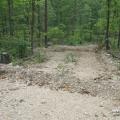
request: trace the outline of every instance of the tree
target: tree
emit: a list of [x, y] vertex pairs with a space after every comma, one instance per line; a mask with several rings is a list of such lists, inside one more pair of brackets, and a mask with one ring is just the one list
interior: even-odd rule
[[[45, 47], [48, 47], [48, 40], [54, 42], [52, 43], [57, 44], [78, 45], [87, 42], [96, 42], [103, 46], [103, 41], [107, 50], [112, 49], [117, 50], [120, 46], [120, 0], [0, 0], [0, 50], [8, 50], [13, 51], [13, 55], [18, 53], [13, 49], [17, 49], [19, 45], [20, 46], [26, 46], [26, 48], [31, 48], [32, 54], [35, 47], [43, 46], [43, 42]], [[10, 35], [8, 38], [8, 34]]]
[[15, 35], [14, 34], [14, 29], [13, 16], [13, 0], [7, 0], [8, 4], [8, 9], [9, 23], [9, 31], [11, 36]]
[[106, 30], [105, 42], [106, 46], [106, 50], [109, 50], [110, 48], [109, 38], [109, 34], [110, 20], [110, 4], [111, 0], [107, 0], [107, 17]]
[[32, 14], [31, 27], [31, 49], [33, 55], [34, 42], [34, 28], [35, 16], [35, 0], [32, 0]]
[[47, 35], [48, 29], [48, 4], [47, 0], [45, 0], [45, 46], [47, 49], [48, 45], [48, 39]]
[[120, 48], [120, 26], [119, 24], [119, 28], [118, 37], [118, 48]]

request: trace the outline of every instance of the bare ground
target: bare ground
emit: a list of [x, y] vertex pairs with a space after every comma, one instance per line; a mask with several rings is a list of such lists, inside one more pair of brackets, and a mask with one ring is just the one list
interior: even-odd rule
[[49, 48], [44, 50], [46, 52], [48, 59], [46, 62], [39, 64], [29, 64], [25, 66], [20, 66], [4, 65], [0, 65], [0, 71], [1, 69], [0, 76], [0, 120], [120, 120], [120, 72], [117, 67], [115, 63], [111, 58], [109, 54], [105, 53], [104, 51], [96, 52], [96, 45], [89, 45], [87, 46], [74, 47], [62, 46], [58, 46]]

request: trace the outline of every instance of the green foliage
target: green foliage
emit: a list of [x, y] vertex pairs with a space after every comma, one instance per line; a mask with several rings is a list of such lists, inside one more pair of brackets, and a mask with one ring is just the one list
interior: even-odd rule
[[47, 60], [47, 56], [46, 56], [45, 52], [41, 51], [37, 51], [36, 53], [35, 51], [35, 54], [31, 56], [29, 56], [25, 58], [17, 58], [13, 57], [12, 59], [12, 63], [14, 66], [18, 65], [22, 66], [26, 66], [27, 64], [31, 64], [35, 63], [33, 64], [45, 62]]
[[4, 51], [9, 53], [11, 56], [19, 58], [23, 58], [27, 56], [28, 52], [27, 54], [28, 51], [28, 48], [29, 44], [23, 40], [19, 39], [19, 41], [17, 38], [13, 37], [5, 37], [1, 39], [0, 42], [0, 51]]
[[106, 20], [102, 18], [101, 18], [97, 21], [96, 26], [98, 30], [99, 28], [99, 31], [103, 31], [106, 23], [105, 24]]
[[69, 36], [69, 38], [65, 40], [64, 39], [64, 44], [69, 45], [74, 45], [72, 46], [80, 45], [82, 43], [81, 39], [76, 39], [76, 36]]
[[33, 61], [37, 62], [35, 63], [40, 63], [44, 62], [47, 58], [45, 53], [41, 51], [37, 51], [39, 52], [35, 53], [35, 55], [33, 59]]
[[61, 39], [62, 40], [64, 38], [65, 32], [64, 34], [63, 30], [59, 29], [61, 28], [55, 27], [54, 28], [50, 28], [48, 32], [48, 37], [49, 37], [52, 42], [53, 40], [53, 43], [59, 43]]
[[78, 45], [82, 44], [83, 40], [82, 42], [82, 37], [80, 32], [81, 31], [77, 30], [70, 35], [64, 40], [64, 44], [71, 45]]
[[114, 52], [115, 51], [118, 49], [117, 44], [117, 40], [115, 38], [111, 38], [110, 40], [111, 44], [111, 48]]
[[17, 59], [13, 58], [12, 61], [12, 65], [14, 66], [19, 65], [20, 66], [24, 66], [24, 62], [26, 62], [22, 59]]
[[[77, 45], [79, 45], [85, 43], [92, 42], [105, 43], [106, 22], [107, 14], [107, 7], [106, 0], [48, 0], [48, 33], [47, 33], [49, 41], [51, 41], [56, 44]], [[7, 0], [1, 0], [0, 3], [0, 51], [6, 51], [10, 53], [12, 57], [19, 58], [23, 58], [30, 55], [31, 24], [32, 14], [31, 1], [27, 0], [12, 0], [13, 2], [13, 6], [11, 3], [11, 17], [12, 29], [14, 30], [14, 34], [13, 36], [9, 36], [10, 30], [10, 20], [8, 16], [9, 14], [8, 10], [9, 6]], [[45, 24], [44, 17], [45, 17], [44, 0], [35, 0], [35, 7], [34, 14], [35, 12], [34, 21], [34, 31], [33, 35], [34, 39], [33, 41], [34, 47], [36, 47], [44, 45], [44, 35], [45, 37], [44, 30], [44, 22]], [[120, 22], [120, 0], [112, 0], [110, 6], [110, 20], [109, 37], [111, 41], [111, 48], [114, 49], [119, 49], [117, 48], [118, 38], [118, 34], [120, 25], [119, 20]]]

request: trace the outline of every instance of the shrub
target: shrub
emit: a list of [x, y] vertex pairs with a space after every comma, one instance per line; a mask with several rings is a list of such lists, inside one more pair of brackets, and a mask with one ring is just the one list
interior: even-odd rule
[[19, 58], [23, 58], [27, 56], [28, 48], [29, 45], [28, 42], [24, 41], [25, 40], [18, 39], [14, 37], [4, 37], [4, 38], [0, 40], [0, 51], [8, 52], [12, 57]]
[[34, 59], [33, 60], [38, 63], [40, 63], [44, 62], [47, 58], [44, 52], [42, 52], [38, 51], [35, 55]]
[[79, 30], [75, 30], [77, 31], [73, 31], [75, 32], [67, 38], [64, 42], [65, 44], [70, 45], [78, 45], [82, 44], [83, 40], [82, 42], [80, 31]]
[[66, 55], [65, 60], [66, 63], [72, 62], [76, 62], [77, 61], [75, 55], [72, 53], [70, 53]]
[[63, 30], [58, 27], [53, 27], [55, 28], [50, 28], [48, 32], [48, 37], [51, 39], [53, 43], [60, 43], [62, 41], [59, 41], [63, 39], [65, 34]]

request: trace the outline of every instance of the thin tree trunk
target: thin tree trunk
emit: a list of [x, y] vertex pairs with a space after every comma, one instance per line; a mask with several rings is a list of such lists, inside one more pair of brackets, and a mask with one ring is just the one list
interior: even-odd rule
[[45, 46], [47, 49], [48, 45], [48, 39], [47, 35], [48, 29], [48, 7], [47, 9], [48, 3], [47, 2], [49, 1], [45, 0]]
[[74, 26], [75, 28], [73, 29], [76, 29], [77, 23], [77, 0], [74, 0]]
[[2, 17], [2, 23], [1, 21], [2, 25], [2, 34], [4, 37], [5, 33], [5, 28], [4, 19], [3, 18], [5, 17]]
[[109, 34], [110, 20], [110, 0], [107, 0], [107, 21], [106, 34], [105, 40], [106, 50], [109, 50], [110, 48], [109, 38]]
[[6, 28], [7, 24], [7, 18], [5, 13], [4, 20], [5, 31], [6, 35], [8, 33], [7, 26]]
[[119, 29], [118, 40], [118, 48], [120, 48], [120, 26], [119, 24]]
[[12, 37], [14, 34], [14, 29], [13, 25], [14, 27], [13, 20], [13, 0], [7, 0], [8, 2], [8, 10], [9, 24], [9, 33]]
[[93, 25], [91, 21], [90, 30], [90, 41], [94, 40], [93, 39]]
[[31, 51], [33, 55], [34, 44], [33, 42], [34, 40], [34, 28], [35, 16], [35, 0], [32, 0], [32, 14], [31, 27]]
[[38, 28], [37, 26], [38, 30], [38, 36], [37, 34], [38, 38], [38, 44], [40, 47], [42, 43], [41, 40], [41, 28], [42, 28], [40, 16], [41, 14], [40, 13], [40, 9], [41, 11], [39, 4], [37, 7], [38, 19]]

